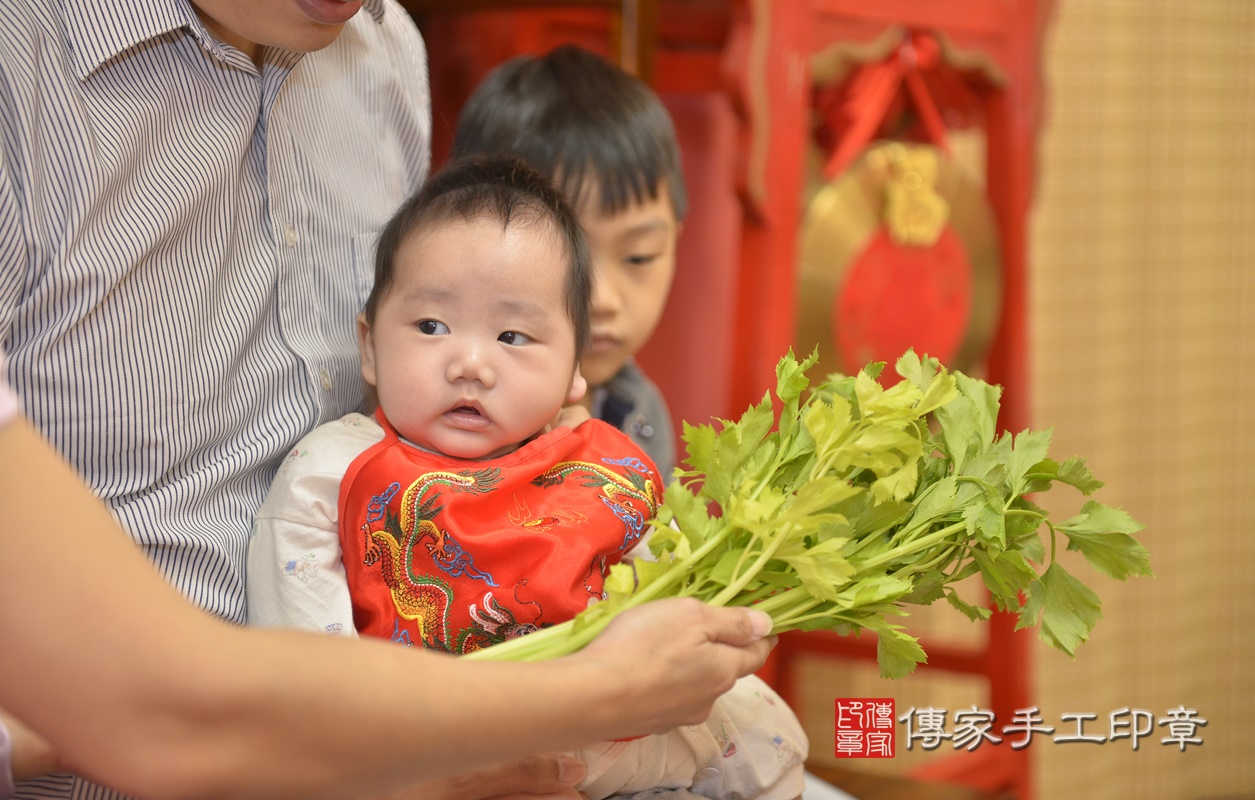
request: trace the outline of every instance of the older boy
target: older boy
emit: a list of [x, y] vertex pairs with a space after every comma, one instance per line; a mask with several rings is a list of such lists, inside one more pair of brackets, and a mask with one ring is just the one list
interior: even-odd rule
[[499, 66], [477, 87], [460, 114], [454, 145], [454, 157], [477, 153], [515, 153], [555, 182], [575, 207], [586, 235], [594, 269], [591, 343], [580, 364], [590, 389], [585, 401], [594, 416], [624, 431], [650, 455], [666, 480], [675, 465], [674, 439], [668, 409], [658, 389], [641, 371], [632, 358], [653, 334], [662, 314], [674, 275], [677, 241], [687, 204], [678, 144], [671, 118], [655, 93], [641, 81], [594, 54], [573, 46], [562, 46], [539, 58], [524, 55]]

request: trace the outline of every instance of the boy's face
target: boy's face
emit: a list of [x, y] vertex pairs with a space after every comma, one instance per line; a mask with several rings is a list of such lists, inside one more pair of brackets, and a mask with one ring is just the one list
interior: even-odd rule
[[461, 458], [476, 459], [505, 454], [542, 429], [564, 405], [579, 400], [586, 386], [575, 365], [575, 332], [566, 310], [565, 287], [569, 258], [552, 225], [523, 220], [504, 229], [496, 218], [449, 220], [403, 242], [396, 255], [394, 283], [379, 304], [373, 326], [358, 318], [363, 377], [376, 389], [382, 410], [400, 435], [426, 449]]
[[592, 341], [581, 362], [581, 370], [590, 386], [600, 386], [609, 381], [648, 340], [660, 320], [674, 275], [676, 247], [679, 229], [665, 179], [659, 186], [657, 199], [632, 204], [617, 214], [607, 215], [600, 209], [599, 192], [594, 186], [584, 192], [578, 211], [580, 221], [585, 231], [594, 271], [592, 313]]

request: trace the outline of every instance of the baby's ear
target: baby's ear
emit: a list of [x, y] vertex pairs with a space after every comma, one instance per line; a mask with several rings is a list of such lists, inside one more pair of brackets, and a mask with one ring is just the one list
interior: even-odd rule
[[377, 380], [373, 339], [371, 327], [364, 314], [360, 312], [356, 319], [357, 334], [362, 377], [372, 387], [377, 387]]
[[579, 402], [585, 395], [587, 391], [587, 382], [583, 377], [577, 364], [574, 372], [566, 400], [567, 405]]

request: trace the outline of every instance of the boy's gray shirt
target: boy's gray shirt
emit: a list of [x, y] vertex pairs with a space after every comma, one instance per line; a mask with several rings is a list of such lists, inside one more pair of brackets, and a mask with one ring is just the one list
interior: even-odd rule
[[599, 396], [594, 403], [593, 415], [625, 432], [654, 462], [665, 485], [671, 481], [676, 459], [674, 435], [669, 410], [658, 387], [642, 372], [634, 360], [629, 359], [621, 370], [606, 384], [599, 389]]

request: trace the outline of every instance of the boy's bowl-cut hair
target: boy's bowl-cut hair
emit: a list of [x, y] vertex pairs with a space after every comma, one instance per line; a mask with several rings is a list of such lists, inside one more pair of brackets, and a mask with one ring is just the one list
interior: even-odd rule
[[376, 248], [374, 284], [363, 311], [366, 322], [373, 325], [379, 304], [391, 287], [395, 273], [395, 257], [401, 245], [409, 238], [453, 219], [469, 221], [487, 218], [499, 220], [503, 229], [511, 225], [547, 226], [561, 242], [567, 255], [566, 312], [574, 327], [577, 361], [589, 342], [592, 285], [590, 259], [583, 232], [573, 209], [563, 195], [538, 171], [513, 154], [473, 156], [455, 160], [430, 177], [417, 192], [404, 202], [382, 230]]
[[460, 113], [453, 148], [454, 158], [477, 153], [515, 153], [555, 182], [576, 205], [592, 181], [599, 185], [601, 210], [606, 214], [616, 214], [632, 203], [657, 198], [660, 181], [666, 179], [676, 219], [683, 219], [688, 206], [678, 142], [672, 120], [658, 96], [643, 82], [599, 56], [574, 45], [562, 45], [543, 57], [521, 56], [501, 64], [479, 84]]

